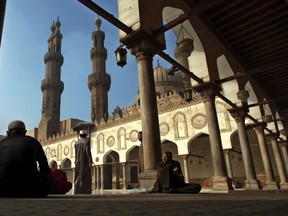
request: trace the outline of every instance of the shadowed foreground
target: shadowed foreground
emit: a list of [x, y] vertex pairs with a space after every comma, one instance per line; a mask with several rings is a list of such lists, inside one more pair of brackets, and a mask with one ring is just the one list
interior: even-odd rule
[[195, 216], [200, 215], [218, 216], [229, 215], [237, 216], [239, 215], [248, 216], [246, 215], [261, 216], [267, 215], [288, 216], [288, 193], [277, 192], [255, 193], [250, 193], [234, 193], [226, 194], [218, 193], [182, 194], [110, 194], [84, 195], [55, 195], [40, 199], [16, 199], [0, 198], [0, 215], [42, 215], [54, 215], [58, 216], [67, 215], [141, 215], [176, 215], [178, 216], [191, 215]]

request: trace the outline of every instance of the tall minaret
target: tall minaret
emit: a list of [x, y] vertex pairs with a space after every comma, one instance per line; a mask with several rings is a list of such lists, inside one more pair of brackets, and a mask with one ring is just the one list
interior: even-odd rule
[[100, 16], [95, 19], [96, 29], [92, 34], [93, 46], [90, 52], [90, 56], [92, 61], [92, 74], [89, 75], [88, 80], [88, 86], [91, 93], [91, 118], [92, 122], [100, 122], [103, 117], [105, 121], [108, 117], [108, 92], [110, 88], [111, 82], [110, 75], [106, 73], [106, 67], [107, 51], [104, 45], [105, 33], [100, 30], [101, 22]]
[[56, 22], [52, 24], [51, 29], [51, 35], [48, 40], [48, 51], [44, 57], [44, 61], [46, 65], [45, 79], [41, 83], [41, 89], [43, 93], [42, 115], [38, 130], [38, 139], [45, 139], [59, 132], [60, 120], [60, 114], [61, 94], [64, 88], [64, 83], [60, 80], [61, 72], [61, 68], [64, 59], [61, 53], [61, 45], [62, 35], [60, 29], [61, 24], [58, 17]]

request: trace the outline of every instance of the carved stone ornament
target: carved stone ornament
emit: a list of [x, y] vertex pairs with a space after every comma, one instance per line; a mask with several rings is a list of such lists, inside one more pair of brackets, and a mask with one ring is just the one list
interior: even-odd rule
[[109, 136], [107, 139], [107, 145], [108, 147], [112, 147], [115, 143], [115, 140], [113, 136]]
[[206, 115], [199, 113], [195, 115], [192, 118], [192, 126], [197, 129], [201, 129], [205, 127], [207, 123], [207, 120]]
[[53, 157], [51, 158], [56, 157], [56, 150], [54, 148], [51, 152], [51, 157]]
[[167, 123], [164, 123], [160, 124], [160, 135], [163, 136], [167, 135], [169, 131], [169, 127]]
[[64, 154], [66, 157], [69, 153], [69, 147], [67, 145], [64, 149]]
[[134, 130], [130, 132], [129, 138], [132, 142], [136, 142], [138, 139], [138, 131]]

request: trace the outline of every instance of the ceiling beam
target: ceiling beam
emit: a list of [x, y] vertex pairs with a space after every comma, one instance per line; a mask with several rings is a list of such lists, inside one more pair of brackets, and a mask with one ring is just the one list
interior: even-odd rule
[[182, 23], [190, 18], [199, 14], [212, 7], [225, 1], [226, 0], [203, 0], [191, 10], [182, 14], [177, 18], [162, 26], [154, 31], [153, 32], [153, 36], [156, 37], [171, 29], [181, 23]]
[[288, 65], [288, 57], [286, 57], [281, 59], [280, 59], [271, 63], [257, 67], [253, 69], [248, 70], [247, 73], [250, 75], [255, 75], [264, 71], [268, 71], [278, 67], [280, 67]]
[[286, 95], [276, 98], [268, 100], [266, 99], [261, 102], [256, 103], [247, 105], [248, 109], [249, 108], [262, 105], [276, 102], [286, 100], [288, 100], [288, 95]]

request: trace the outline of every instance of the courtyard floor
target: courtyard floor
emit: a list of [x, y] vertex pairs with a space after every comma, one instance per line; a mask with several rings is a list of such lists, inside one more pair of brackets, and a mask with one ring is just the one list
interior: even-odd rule
[[288, 191], [278, 191], [239, 191], [231, 193], [214, 193], [202, 191], [200, 194], [166, 194], [144, 193], [132, 193], [120, 191], [108, 191], [91, 195], [50, 195], [46, 198], [39, 199], [25, 198], [20, 199], [12, 198], [0, 198], [0, 216], [29, 215], [37, 215], [41, 216], [50, 215], [56, 216], [75, 215], [93, 215], [102, 216], [111, 215], [115, 216], [120, 215], [158, 215], [165, 216], [169, 215], [182, 216], [189, 215], [198, 216], [207, 215], [212, 216], [216, 215], [223, 216], [227, 215], [236, 216], [259, 216], [288, 216]]

